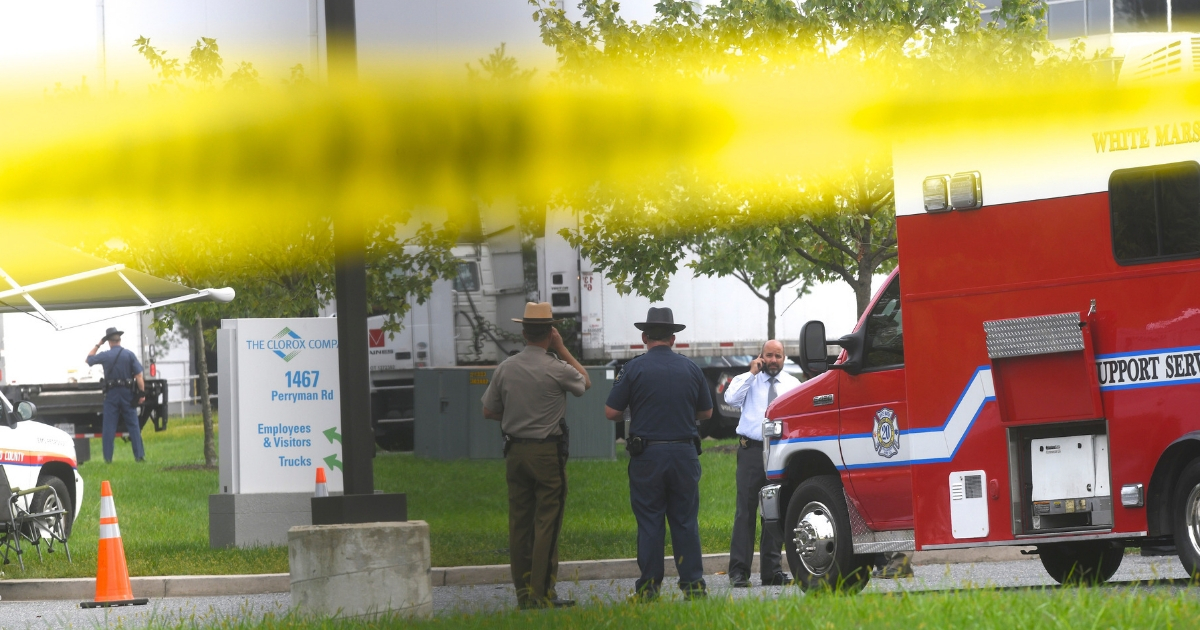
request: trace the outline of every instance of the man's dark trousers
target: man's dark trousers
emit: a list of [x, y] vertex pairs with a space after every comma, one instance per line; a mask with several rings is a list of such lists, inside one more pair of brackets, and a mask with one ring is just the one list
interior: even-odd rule
[[[739, 576], [749, 578], [751, 570], [756, 529], [760, 519], [758, 514], [759, 490], [767, 484], [762, 455], [762, 443], [743, 439], [748, 447], [739, 447], [737, 451], [736, 486], [737, 497], [730, 551], [728, 574], [732, 580]], [[778, 525], [771, 526], [764, 522], [760, 548], [760, 571], [763, 581], [768, 581], [781, 571], [781, 559], [782, 535]]]
[[115, 433], [119, 424], [124, 426], [131, 442], [134, 456], [136, 460], [144, 459], [145, 455], [136, 410], [136, 402], [134, 398], [134, 393], [130, 388], [117, 386], [106, 393], [103, 407], [102, 440], [103, 456], [106, 462], [111, 462], [113, 457]]
[[679, 587], [685, 592], [705, 588], [698, 525], [700, 465], [694, 446], [689, 443], [648, 444], [643, 454], [631, 457], [629, 465], [630, 495], [632, 509], [638, 524], [637, 554], [641, 576], [636, 583], [636, 592], [656, 595], [664, 576], [665, 517], [671, 529], [674, 558], [679, 576]]
[[567, 490], [564, 462], [560, 457], [557, 442], [543, 443], [513, 443], [506, 457], [506, 475], [509, 499], [509, 545], [511, 574], [520, 605], [558, 597], [555, 591], [558, 563], [558, 544]]

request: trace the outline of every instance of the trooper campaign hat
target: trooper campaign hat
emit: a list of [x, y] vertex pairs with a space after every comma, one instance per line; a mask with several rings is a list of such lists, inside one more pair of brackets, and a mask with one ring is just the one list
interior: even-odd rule
[[122, 336], [124, 333], [115, 327], [109, 327], [106, 331], [105, 335], [105, 339], [110, 339], [115, 336]]
[[550, 303], [546, 302], [542, 302], [538, 303], [528, 302], [525, 307], [523, 318], [513, 318], [511, 321], [524, 324], [550, 324], [562, 321], [561, 319], [554, 319]]
[[668, 307], [659, 308], [651, 307], [646, 317], [646, 321], [634, 323], [634, 326], [640, 330], [644, 331], [654, 328], [669, 328], [673, 332], [678, 332], [684, 330], [687, 326], [680, 324], [674, 324], [672, 310]]

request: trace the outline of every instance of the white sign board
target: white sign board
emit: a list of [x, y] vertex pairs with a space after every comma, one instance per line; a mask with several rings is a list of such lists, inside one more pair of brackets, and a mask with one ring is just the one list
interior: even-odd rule
[[343, 490], [338, 351], [336, 320], [331, 318], [223, 320], [218, 335], [218, 358], [220, 425], [220, 492], [233, 494], [313, 492], [317, 467], [325, 467], [329, 492]]

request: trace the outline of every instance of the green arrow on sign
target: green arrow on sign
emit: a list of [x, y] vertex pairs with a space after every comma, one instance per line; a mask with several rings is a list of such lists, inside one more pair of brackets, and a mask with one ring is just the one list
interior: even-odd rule
[[336, 427], [331, 427], [323, 432], [324, 436], [330, 441], [331, 445], [335, 439], [340, 443], [342, 442], [342, 437], [337, 431]]
[[337, 459], [337, 454], [333, 454], [326, 457], [324, 461], [331, 471], [335, 467], [340, 470], [344, 470], [342, 462]]

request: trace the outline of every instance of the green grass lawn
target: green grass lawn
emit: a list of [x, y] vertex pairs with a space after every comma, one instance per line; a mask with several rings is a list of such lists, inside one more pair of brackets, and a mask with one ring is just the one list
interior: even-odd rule
[[[288, 572], [286, 547], [213, 550], [208, 545], [208, 496], [218, 489], [218, 471], [202, 469], [202, 430], [198, 418], [172, 419], [166, 432], [144, 434], [148, 463], [134, 463], [129, 445], [118, 440], [113, 464], [102, 462], [100, 439], [91, 440], [94, 459], [80, 466], [87, 494], [70, 540], [74, 564], [55, 554], [39, 565], [36, 554], [27, 555], [25, 573], [11, 565], [5, 568], [4, 578], [76, 577], [95, 576], [100, 481], [111, 481], [131, 575], [223, 574]], [[507, 504], [503, 460], [434, 462], [407, 455], [380, 452], [374, 463], [377, 489], [408, 493], [409, 517], [430, 523], [433, 566], [507, 563]], [[625, 452], [617, 461], [573, 460], [568, 463], [569, 492], [560, 550], [562, 560], [636, 557], [636, 525], [629, 507]], [[735, 456], [731, 453], [706, 453], [702, 457], [703, 472], [700, 523], [704, 552], [727, 552], [733, 512]]]
[[[676, 601], [639, 605], [584, 606], [571, 610], [516, 612], [451, 616], [424, 622], [389, 619], [371, 621], [315, 620], [294, 614], [271, 616], [261, 621], [218, 620], [207, 627], [235, 629], [254, 627], [268, 629], [305, 628], [336, 630], [364, 628], [506, 628], [567, 630], [581, 628], [661, 628], [673, 630], [695, 628], [779, 629], [792, 627], [830, 629], [859, 628], [911, 630], [953, 628], [1009, 630], [1020, 628], [1193, 628], [1200, 617], [1200, 602], [1192, 591], [1174, 592], [1160, 589], [1122, 590], [1087, 588], [1012, 591], [980, 590], [951, 593], [897, 593], [848, 596], [786, 596], [773, 600], [713, 598], [702, 602], [686, 603]], [[194, 622], [159, 627], [193, 628]]]
[[[408, 493], [409, 518], [428, 521], [430, 528], [432, 560], [434, 567], [508, 563], [507, 496], [503, 460], [472, 461], [432, 461], [399, 454], [380, 453], [375, 464], [376, 486], [387, 491]], [[560, 560], [577, 560], [636, 557], [636, 524], [629, 505], [627, 454], [621, 449], [617, 461], [573, 460], [568, 462], [568, 496], [560, 543]], [[707, 452], [701, 456], [702, 466], [700, 525], [703, 550], [707, 553], [727, 552], [731, 534], [735, 487], [735, 454]], [[721, 443], [705, 442], [706, 449]]]

